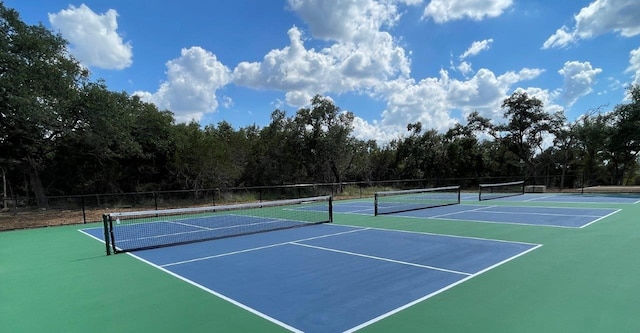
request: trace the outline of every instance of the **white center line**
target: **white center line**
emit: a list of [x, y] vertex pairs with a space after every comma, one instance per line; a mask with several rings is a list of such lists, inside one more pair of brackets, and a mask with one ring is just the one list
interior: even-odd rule
[[295, 242], [293, 242], [290, 244], [306, 247], [327, 251], [345, 254], [373, 259], [383, 261], [399, 264], [417, 267], [435, 270], [451, 273], [468, 276], [473, 274], [469, 273], [452, 270], [431, 266], [402, 261], [386, 258], [379, 257], [357, 253], [328, 248]]

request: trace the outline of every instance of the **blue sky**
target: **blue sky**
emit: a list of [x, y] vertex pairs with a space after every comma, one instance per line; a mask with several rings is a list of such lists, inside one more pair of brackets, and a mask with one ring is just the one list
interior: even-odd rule
[[262, 127], [269, 123], [271, 112], [278, 108], [292, 115], [318, 93], [333, 99], [339, 108], [355, 113], [354, 135], [361, 139], [374, 139], [384, 142], [406, 134], [406, 124], [421, 121], [424, 127], [445, 131], [474, 110], [498, 122], [502, 117], [501, 102], [515, 91], [525, 91], [543, 101], [549, 113], [563, 109], [569, 121], [600, 105], [607, 111], [625, 100], [625, 86], [640, 82], [640, 0], [557, 1], [505, 0], [286, 0], [181, 1], [143, 0], [130, 1], [5, 0], [5, 6], [16, 9], [28, 24], [41, 23], [70, 41], [70, 52], [88, 68], [95, 79], [102, 78], [111, 90], [130, 92], [173, 112], [180, 123], [194, 118], [204, 125], [227, 121], [237, 128], [255, 124]]

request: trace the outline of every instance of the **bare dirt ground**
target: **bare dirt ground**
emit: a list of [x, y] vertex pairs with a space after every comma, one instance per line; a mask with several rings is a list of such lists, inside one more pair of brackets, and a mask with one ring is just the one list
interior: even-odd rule
[[[74, 224], [83, 224], [83, 214], [81, 210], [41, 210], [35, 209], [30, 209], [6, 210], [0, 211], [0, 231], [5, 230], [22, 229], [40, 227]], [[88, 210], [85, 212], [87, 222], [96, 222], [101, 220], [101, 214], [105, 211], [101, 210]]]

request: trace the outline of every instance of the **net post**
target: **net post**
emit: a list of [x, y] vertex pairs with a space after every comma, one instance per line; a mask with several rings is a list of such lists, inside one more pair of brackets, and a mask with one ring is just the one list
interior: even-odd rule
[[103, 219], [104, 237], [105, 242], [106, 252], [107, 255], [111, 255], [110, 242], [109, 230], [108, 223], [108, 218], [107, 214], [103, 214], [102, 219]]
[[328, 208], [329, 218], [329, 222], [332, 223], [333, 221], [333, 198], [334, 197], [330, 196], [328, 202], [329, 207]]
[[374, 196], [374, 216], [378, 216], [378, 193], [375, 193]]
[[81, 198], [82, 213], [83, 219], [83, 224], [86, 224], [86, 214], [85, 203], [85, 199], [83, 195]]
[[457, 190], [458, 194], [457, 192], [458, 196], [457, 201], [459, 205], [461, 202], [461, 190], [460, 185]]
[[113, 217], [110, 215], [108, 215], [108, 224], [110, 237], [111, 243], [112, 252], [115, 254], [117, 253], [117, 248], [115, 242], [115, 235], [113, 225]]

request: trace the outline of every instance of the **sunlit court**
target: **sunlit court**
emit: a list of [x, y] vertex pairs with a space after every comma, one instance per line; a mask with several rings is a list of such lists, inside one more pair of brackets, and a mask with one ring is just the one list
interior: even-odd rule
[[[443, 234], [394, 228], [394, 223], [409, 221], [414, 227], [436, 222], [460, 229], [469, 224], [511, 225], [526, 228], [581, 229], [610, 220], [628, 205], [634, 205], [639, 201], [636, 195], [600, 196], [525, 194], [519, 189], [494, 190], [480, 202], [481, 194], [464, 193], [455, 187], [378, 192], [374, 199], [334, 201], [329, 197], [322, 197], [238, 205], [157, 211], [114, 213], [105, 216], [102, 227], [83, 229], [82, 233], [104, 243], [107, 253], [128, 252], [130, 256], [156, 268], [160, 274], [167, 274], [283, 328], [295, 332], [343, 332], [363, 329], [439, 296], [476, 277], [494, 270], [505, 269], [525, 256], [533, 256], [545, 243]], [[604, 206], [613, 204], [617, 207], [558, 207], [555, 203], [580, 202], [592, 203], [599, 198]], [[365, 221], [359, 225], [348, 225], [353, 218]]]
[[370, 0], [136, 1], [0, 0], [0, 333], [162, 333], [166, 332], [351, 333], [640, 333], [640, 0], [515, 1], [511, 0]]

